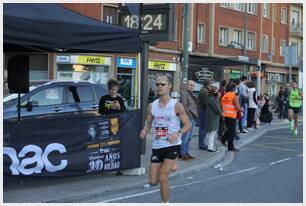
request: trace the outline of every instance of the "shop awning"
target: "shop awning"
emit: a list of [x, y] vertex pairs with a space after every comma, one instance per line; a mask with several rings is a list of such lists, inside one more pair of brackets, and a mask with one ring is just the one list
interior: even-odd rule
[[140, 51], [140, 36], [138, 30], [123, 27], [109, 24], [87, 17], [56, 4], [51, 4], [43, 3], [39, 4], [33, 3], [5, 3], [3, 9], [3, 29], [4, 52], [44, 51], [73, 52], [131, 52], [135, 53]]
[[247, 65], [251, 65], [256, 66], [257, 64], [257, 59], [249, 58], [249, 61], [244, 61], [240, 60], [237, 58], [230, 58], [232, 57], [226, 58], [212, 57], [194, 56], [190, 56], [189, 59], [189, 64], [195, 66], [204, 66], [202, 67], [209, 66], [232, 66]]

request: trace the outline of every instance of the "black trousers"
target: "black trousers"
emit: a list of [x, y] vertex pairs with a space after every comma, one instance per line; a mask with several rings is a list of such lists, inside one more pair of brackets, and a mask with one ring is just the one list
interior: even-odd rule
[[236, 119], [229, 118], [225, 117], [224, 119], [226, 127], [227, 128], [225, 133], [224, 134], [221, 139], [224, 142], [226, 142], [227, 140], [228, 150], [232, 150], [234, 149], [234, 145], [233, 142], [235, 137], [236, 123]]
[[253, 126], [254, 125], [254, 121], [256, 109], [254, 108], [248, 108], [248, 111], [247, 115], [248, 113], [247, 120], [247, 127], [249, 127], [249, 128]]

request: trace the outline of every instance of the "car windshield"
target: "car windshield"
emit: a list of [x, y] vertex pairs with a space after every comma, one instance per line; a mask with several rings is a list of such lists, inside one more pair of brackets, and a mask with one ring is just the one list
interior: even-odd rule
[[[18, 98], [18, 94], [16, 93], [14, 93], [7, 96], [8, 97], [3, 98], [3, 103], [5, 104], [9, 102], [12, 102]], [[35, 89], [39, 87], [40, 86], [31, 86], [29, 89], [29, 91], [33, 91]], [[22, 94], [20, 95], [21, 97], [27, 93]]]

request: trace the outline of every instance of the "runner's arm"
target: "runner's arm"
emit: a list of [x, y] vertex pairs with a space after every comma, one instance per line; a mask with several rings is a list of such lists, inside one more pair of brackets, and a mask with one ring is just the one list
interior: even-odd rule
[[175, 107], [175, 111], [177, 115], [178, 115], [180, 119], [183, 124], [183, 128], [180, 129], [181, 134], [183, 134], [189, 131], [191, 128], [190, 122], [187, 114], [185, 111], [185, 110], [182, 104], [178, 102], [179, 103], [176, 103]]
[[144, 127], [140, 134], [140, 138], [143, 139], [144, 139], [149, 132], [152, 126], [153, 118], [153, 116], [151, 112], [152, 103], [150, 103], [147, 108], [147, 115]]

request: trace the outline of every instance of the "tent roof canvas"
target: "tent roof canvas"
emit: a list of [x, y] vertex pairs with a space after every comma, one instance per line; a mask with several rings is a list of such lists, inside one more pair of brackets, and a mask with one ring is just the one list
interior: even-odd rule
[[87, 17], [56, 4], [42, 3], [5, 3], [3, 9], [3, 30], [4, 52], [11, 52], [38, 51], [84, 52], [131, 52], [135, 53], [140, 51], [140, 32], [137, 30], [109, 24]]

